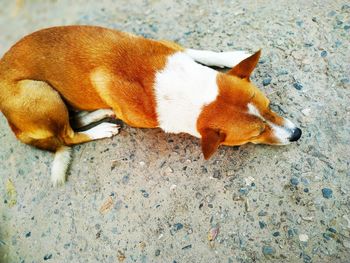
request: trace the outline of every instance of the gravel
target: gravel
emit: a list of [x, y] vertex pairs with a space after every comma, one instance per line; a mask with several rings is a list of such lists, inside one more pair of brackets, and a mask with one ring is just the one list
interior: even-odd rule
[[[135, 129], [125, 124], [119, 135], [112, 138], [75, 146], [67, 184], [57, 189], [50, 186], [49, 176], [53, 155], [20, 143], [12, 133], [4, 117], [0, 113], [0, 193], [1, 199], [0, 262], [42, 262], [45, 256], [47, 262], [287, 262], [345, 262], [349, 260], [350, 236], [349, 191], [350, 100], [349, 55], [350, 5], [344, 1], [276, 1], [148, 1], [73, 1], [17, 1], [3, 0], [0, 10], [1, 37], [0, 56], [23, 35], [45, 27], [70, 24], [87, 24], [100, 25], [154, 38], [173, 40], [186, 47], [218, 51], [243, 50], [253, 52], [262, 48], [262, 57], [250, 80], [268, 96], [274, 109], [297, 124], [304, 131], [301, 140], [286, 146], [265, 146], [249, 144], [238, 147], [221, 146], [216, 154], [206, 162], [202, 156], [199, 139], [183, 134], [166, 134], [158, 129]], [[208, 230], [220, 225], [220, 232], [215, 239], [208, 240]], [[108, 200], [108, 209], [100, 214], [100, 207]]]

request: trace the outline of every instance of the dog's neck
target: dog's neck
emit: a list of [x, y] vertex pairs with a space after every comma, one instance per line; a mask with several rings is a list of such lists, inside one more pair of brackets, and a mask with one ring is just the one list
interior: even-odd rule
[[156, 74], [155, 85], [155, 90], [159, 128], [160, 126], [165, 132], [176, 133], [187, 133], [199, 138], [201, 137], [196, 127], [197, 120], [203, 107], [209, 104], [215, 100], [218, 94], [218, 89], [216, 80], [218, 72], [195, 62], [184, 53], [178, 52], [168, 58], [167, 63], [164, 69]]

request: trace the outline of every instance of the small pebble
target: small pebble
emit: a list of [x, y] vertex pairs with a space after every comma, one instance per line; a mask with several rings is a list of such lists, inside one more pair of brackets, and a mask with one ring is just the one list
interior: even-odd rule
[[299, 20], [297, 22], [296, 20], [296, 24], [301, 27], [303, 25], [303, 21]]
[[305, 116], [309, 116], [311, 111], [311, 109], [310, 108], [306, 108], [302, 110], [303, 115]]
[[260, 230], [261, 229], [263, 229], [267, 226], [265, 222], [263, 221], [259, 221]]
[[307, 47], [311, 47], [315, 44], [311, 43], [305, 43], [304, 46]]
[[219, 170], [215, 170], [213, 174], [213, 178], [219, 179], [223, 176], [221, 176], [221, 172]]
[[123, 251], [118, 250], [118, 254], [117, 257], [119, 262], [123, 262], [124, 261], [126, 257]]
[[192, 245], [188, 245], [184, 247], [182, 247], [182, 250], [184, 250], [192, 248]]
[[267, 212], [262, 210], [260, 212], [259, 210], [258, 216], [266, 216], [267, 214]]
[[350, 249], [350, 241], [345, 240], [341, 243], [343, 243], [343, 246]]
[[31, 236], [31, 232], [30, 231], [26, 233], [25, 236], [26, 238], [27, 236], [27, 238]]
[[248, 176], [247, 178], [244, 178], [246, 185], [247, 186], [251, 186], [255, 180], [252, 176]]
[[265, 256], [272, 255], [276, 253], [276, 251], [273, 247], [267, 246], [263, 246], [262, 251]]
[[167, 167], [165, 170], [166, 173], [169, 174], [173, 173], [174, 171], [171, 167]]
[[346, 11], [344, 10], [350, 9], [350, 5], [348, 4], [344, 4], [341, 8], [342, 11]]
[[66, 243], [65, 245], [64, 243], [64, 248], [67, 249], [69, 248], [71, 244], [70, 243]]
[[208, 233], [208, 240], [210, 241], [214, 241], [216, 238], [219, 232], [219, 227], [214, 227], [210, 229]]
[[160, 254], [160, 250], [158, 248], [155, 252], [155, 256], [159, 256]]
[[96, 239], [100, 238], [101, 236], [102, 230], [99, 230], [96, 234]]
[[308, 263], [313, 261], [312, 260], [311, 257], [306, 254], [303, 255], [304, 263]]
[[328, 16], [332, 16], [336, 15], [336, 13], [333, 9], [332, 11], [328, 13]]
[[147, 190], [142, 190], [144, 189], [140, 190], [145, 198], [148, 198], [149, 196], [149, 194], [145, 191]]
[[301, 218], [306, 221], [313, 221], [313, 216], [302, 216]]
[[294, 231], [291, 229], [289, 229], [288, 232], [288, 237], [290, 238], [294, 236]]
[[293, 84], [293, 87], [298, 90], [300, 90], [304, 87], [303, 86], [301, 83], [297, 82]]
[[340, 81], [341, 83], [346, 84], [350, 83], [350, 80], [347, 78], [342, 78]]
[[336, 23], [338, 24], [336, 25], [342, 25], [343, 23], [343, 21], [339, 20], [338, 19]]
[[151, 23], [150, 27], [152, 31], [156, 33], [157, 31], [158, 33], [158, 27], [156, 25], [152, 24]]
[[306, 193], [310, 192], [309, 191], [309, 189], [308, 188], [304, 188], [303, 192], [304, 191]]
[[288, 71], [285, 69], [281, 69], [277, 72], [277, 76], [284, 75], [288, 75]]
[[266, 58], [260, 58], [259, 62], [257, 63], [261, 64], [264, 64], [266, 62]]
[[327, 55], [327, 51], [323, 50], [321, 53], [321, 57], [326, 57]]
[[335, 229], [331, 227], [327, 229], [329, 231], [333, 233], [337, 233], [336, 229]]
[[309, 238], [308, 235], [304, 234], [300, 234], [299, 236], [299, 240], [302, 242], [307, 242]]
[[327, 240], [331, 240], [331, 236], [329, 234], [325, 233], [323, 233], [323, 237]]
[[336, 40], [335, 43], [335, 45], [337, 48], [342, 45], [342, 42], [338, 40]]
[[322, 190], [322, 194], [324, 198], [328, 199], [332, 197], [333, 191], [331, 189], [327, 188], [323, 188]]
[[183, 224], [179, 223], [177, 223], [173, 225], [175, 231], [181, 230], [183, 228]]
[[247, 188], [241, 188], [240, 187], [239, 192], [241, 195], [246, 195], [249, 191]]
[[290, 183], [295, 186], [296, 186], [300, 183], [299, 182], [298, 178], [294, 177], [290, 179]]
[[280, 236], [280, 232], [277, 231], [272, 234], [275, 238], [276, 237]]
[[128, 175], [124, 175], [122, 178], [122, 182], [123, 184], [127, 184], [129, 181], [129, 176]]
[[51, 259], [52, 258], [52, 254], [46, 254], [43, 259], [46, 261], [47, 260]]
[[268, 77], [270, 78], [265, 78], [263, 81], [263, 86], [266, 86], [270, 84], [272, 80], [272, 78]]

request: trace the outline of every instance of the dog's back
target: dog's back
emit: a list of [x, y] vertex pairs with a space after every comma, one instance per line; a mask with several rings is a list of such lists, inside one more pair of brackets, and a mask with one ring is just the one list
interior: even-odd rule
[[[0, 61], [0, 87], [2, 82], [10, 82], [22, 79], [40, 80], [49, 83], [73, 106], [79, 109], [90, 110], [106, 107], [105, 103], [96, 92], [91, 82], [91, 73], [98, 68], [110, 71], [122, 78], [134, 82], [138, 82], [147, 88], [147, 83], [152, 83], [154, 76], [154, 72], [165, 66], [166, 56], [174, 52], [174, 49], [159, 42], [105, 28], [89, 26], [66, 26], [64, 27], [57, 27], [41, 30], [24, 37], [9, 50]], [[0, 93], [6, 92], [2, 86]], [[77, 97], [76, 94], [85, 94]]]

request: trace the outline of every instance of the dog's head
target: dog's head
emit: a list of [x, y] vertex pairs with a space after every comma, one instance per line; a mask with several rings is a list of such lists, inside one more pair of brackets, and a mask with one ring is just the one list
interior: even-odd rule
[[208, 159], [217, 149], [221, 145], [226, 145], [230, 146], [241, 145], [249, 142], [257, 144], [261, 144], [284, 145], [297, 140], [301, 137], [301, 130], [294, 125], [291, 121], [278, 115], [270, 109], [270, 103], [267, 97], [255, 86], [250, 82], [249, 78], [259, 60], [260, 54], [260, 50], [258, 52], [244, 60], [226, 73], [219, 73], [217, 80], [219, 94], [215, 101], [204, 107], [198, 119], [197, 128], [201, 136], [202, 150], [205, 158]]

